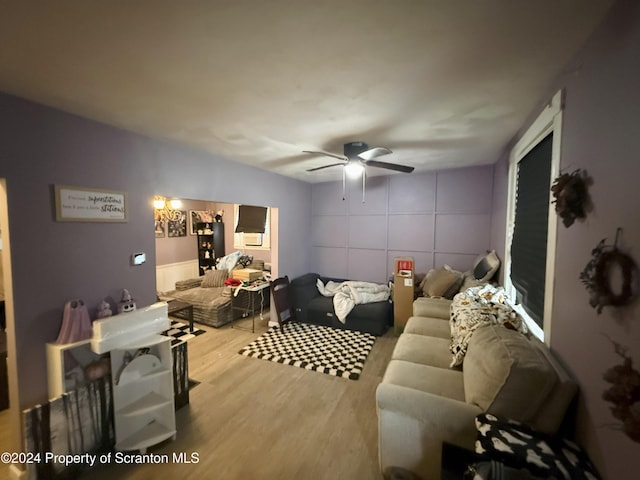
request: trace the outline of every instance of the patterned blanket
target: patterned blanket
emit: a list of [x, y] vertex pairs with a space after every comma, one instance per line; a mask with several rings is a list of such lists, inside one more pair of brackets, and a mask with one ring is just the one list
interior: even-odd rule
[[456, 295], [453, 299], [450, 318], [451, 336], [450, 347], [453, 357], [450, 367], [462, 365], [471, 337], [476, 329], [488, 323], [502, 325], [527, 335], [528, 330], [524, 321], [507, 302], [508, 298], [503, 288], [488, 284], [484, 286], [470, 288]]

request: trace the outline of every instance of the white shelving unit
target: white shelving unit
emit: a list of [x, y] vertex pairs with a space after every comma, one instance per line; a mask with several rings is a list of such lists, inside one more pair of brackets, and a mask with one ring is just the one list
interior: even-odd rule
[[93, 325], [92, 349], [97, 353], [110, 351], [114, 401], [114, 415], [117, 450], [126, 451], [138, 450], [144, 454], [147, 448], [170, 438], [175, 439], [176, 433], [174, 402], [171, 338], [158, 334], [169, 328], [166, 303], [160, 302], [145, 308], [96, 321]]

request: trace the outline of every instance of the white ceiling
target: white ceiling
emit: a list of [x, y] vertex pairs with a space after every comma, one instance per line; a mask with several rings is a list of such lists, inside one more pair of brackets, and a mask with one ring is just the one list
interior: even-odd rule
[[[0, 90], [90, 118], [155, 137], [164, 138], [308, 182], [331, 180], [341, 174], [338, 167], [310, 173], [305, 170], [336, 161], [301, 153], [302, 149], [342, 153], [342, 143], [363, 140], [371, 146], [387, 146], [394, 151], [380, 160], [414, 166], [417, 171], [494, 162], [533, 110], [548, 93], [552, 82], [602, 19], [613, 0], [313, 0], [214, 0], [206, 1], [144, 0], [132, 1], [42, 0], [35, 2], [0, 0]], [[370, 168], [370, 174], [388, 171]]]

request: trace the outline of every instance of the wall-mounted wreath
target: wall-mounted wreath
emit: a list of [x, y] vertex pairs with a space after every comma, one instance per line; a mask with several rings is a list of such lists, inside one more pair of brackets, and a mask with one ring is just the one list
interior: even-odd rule
[[613, 385], [604, 392], [602, 396], [604, 400], [612, 403], [611, 412], [614, 417], [622, 422], [622, 425], [615, 425], [619, 428], [635, 442], [640, 442], [640, 372], [634, 369], [632, 363], [632, 359], [627, 353], [628, 348], [621, 345], [611, 340], [614, 346], [616, 352], [623, 360], [622, 364], [613, 367], [607, 370], [603, 376], [604, 380]]
[[564, 226], [568, 227], [572, 225], [576, 219], [582, 219], [586, 218], [587, 211], [591, 208], [591, 203], [588, 191], [588, 186], [592, 183], [592, 179], [587, 175], [586, 171], [578, 169], [571, 173], [565, 173], [556, 178], [551, 188], [552, 193], [555, 199], [551, 202], [555, 204], [555, 211], [562, 219]]
[[[604, 306], [623, 306], [632, 301], [637, 291], [637, 267], [634, 261], [630, 256], [623, 253], [617, 248], [618, 237], [622, 229], [618, 228], [614, 245], [606, 245], [604, 238], [592, 251], [593, 257], [580, 275], [580, 279], [590, 293], [590, 304], [600, 314]], [[616, 275], [621, 276], [620, 281], [615, 283]], [[616, 290], [615, 284], [620, 284]]]

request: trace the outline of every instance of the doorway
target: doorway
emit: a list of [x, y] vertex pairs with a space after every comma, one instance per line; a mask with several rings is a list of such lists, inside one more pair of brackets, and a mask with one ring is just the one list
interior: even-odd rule
[[[0, 263], [1, 267], [0, 276], [1, 299], [4, 304], [3, 322], [0, 334], [4, 342], [0, 370], [0, 387], [2, 391], [0, 402], [6, 401], [8, 408], [0, 409], [0, 451], [17, 452], [22, 450], [22, 432], [17, 383], [17, 366], [15, 352], [15, 330], [13, 304], [13, 294], [11, 268], [10, 239], [6, 182], [5, 178], [0, 178]], [[14, 465], [4, 463], [0, 465], [0, 478], [16, 478], [19, 474]]]

